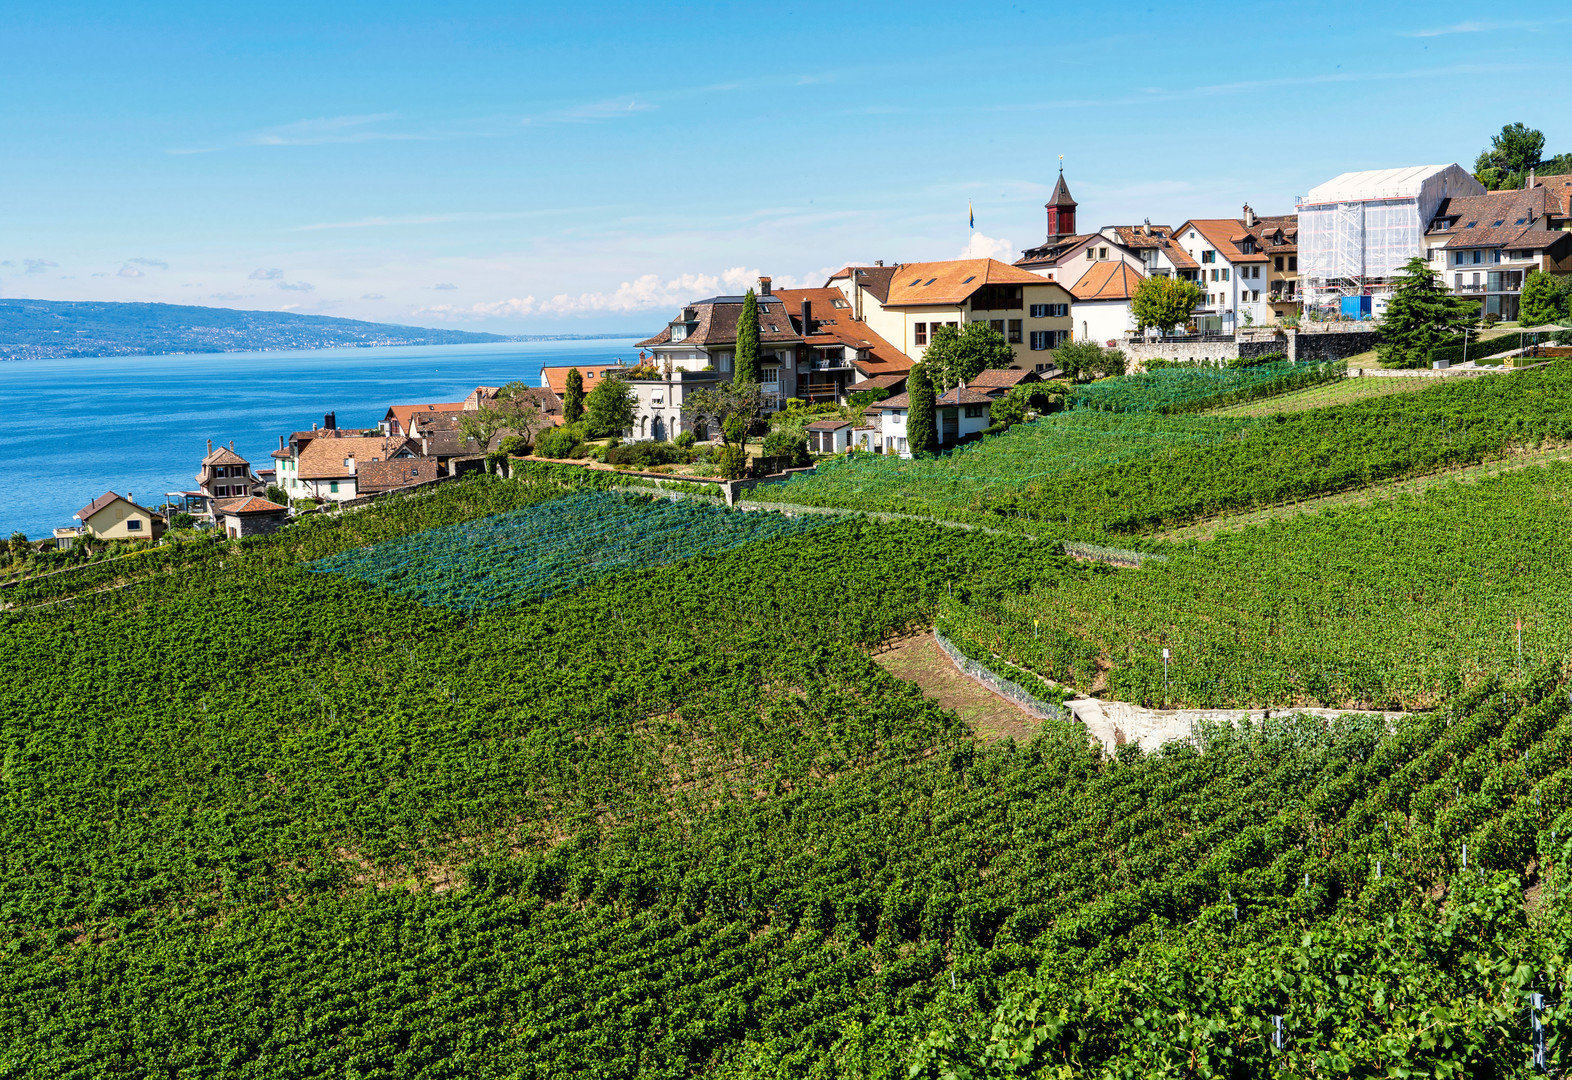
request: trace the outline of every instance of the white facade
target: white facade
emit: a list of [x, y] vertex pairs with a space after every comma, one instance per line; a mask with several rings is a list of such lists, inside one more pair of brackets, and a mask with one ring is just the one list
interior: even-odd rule
[[[1246, 326], [1267, 324], [1275, 318], [1270, 305], [1267, 263], [1264, 257], [1254, 253], [1242, 254], [1209, 220], [1204, 227], [1191, 220], [1175, 232], [1175, 241], [1200, 266], [1194, 281], [1203, 293], [1203, 303], [1196, 313], [1199, 318], [1209, 315], [1218, 318], [1222, 332], [1231, 333]], [[1231, 231], [1238, 227], [1238, 223], [1224, 219], [1223, 227]]]
[[1072, 305], [1072, 315], [1075, 322], [1074, 341], [1090, 341], [1105, 345], [1123, 343], [1127, 333], [1136, 331], [1136, 323], [1129, 300], [1077, 301]]

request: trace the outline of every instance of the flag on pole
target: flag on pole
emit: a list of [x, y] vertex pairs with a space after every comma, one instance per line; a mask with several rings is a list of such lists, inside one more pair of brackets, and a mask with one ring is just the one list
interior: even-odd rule
[[969, 201], [968, 206], [969, 224], [969, 228], [974, 229], [975, 227], [975, 216], [971, 202]]

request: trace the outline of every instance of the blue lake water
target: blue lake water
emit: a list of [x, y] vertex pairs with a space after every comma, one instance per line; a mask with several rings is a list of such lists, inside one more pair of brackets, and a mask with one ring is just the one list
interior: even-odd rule
[[280, 434], [309, 428], [331, 410], [339, 427], [375, 427], [391, 404], [462, 400], [476, 386], [521, 381], [538, 386], [541, 367], [637, 359], [632, 338], [600, 340], [44, 360], [0, 362], [0, 405], [12, 419], [12, 435], [0, 441], [0, 538], [20, 529], [35, 539], [72, 522], [71, 514], [110, 489], [150, 506], [162, 503], [166, 492], [191, 489], [208, 441], [234, 446], [256, 468], [268, 468]]

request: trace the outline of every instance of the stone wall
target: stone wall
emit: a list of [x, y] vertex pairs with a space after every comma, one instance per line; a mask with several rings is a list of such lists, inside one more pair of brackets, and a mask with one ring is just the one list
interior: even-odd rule
[[1120, 347], [1129, 361], [1129, 372], [1134, 373], [1144, 371], [1146, 362], [1153, 359], [1162, 359], [1184, 363], [1228, 361], [1239, 357], [1239, 347], [1236, 341], [1184, 342], [1164, 341], [1142, 342], [1131, 341]]
[[1320, 332], [1302, 330], [1297, 332], [1289, 330], [1290, 340], [1296, 340], [1296, 351], [1293, 358], [1299, 360], [1335, 360], [1344, 359], [1376, 347], [1382, 340], [1378, 330], [1351, 330]]

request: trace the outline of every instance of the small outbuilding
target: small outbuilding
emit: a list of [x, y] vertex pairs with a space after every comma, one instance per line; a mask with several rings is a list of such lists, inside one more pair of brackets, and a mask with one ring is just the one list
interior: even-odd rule
[[214, 507], [215, 521], [229, 538], [236, 539], [273, 533], [287, 522], [289, 508], [257, 496], [215, 501]]
[[808, 448], [811, 453], [826, 454], [841, 454], [846, 452], [849, 446], [852, 425], [849, 421], [839, 420], [822, 420], [809, 423], [805, 429], [808, 442]]

